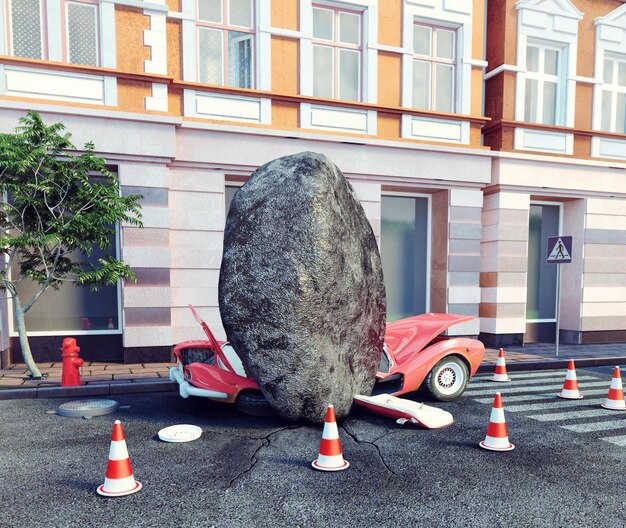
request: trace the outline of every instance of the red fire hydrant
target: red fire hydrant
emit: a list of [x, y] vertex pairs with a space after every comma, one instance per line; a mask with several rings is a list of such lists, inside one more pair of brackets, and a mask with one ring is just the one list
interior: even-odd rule
[[62, 371], [61, 386], [77, 386], [81, 385], [81, 381], [79, 368], [83, 366], [83, 359], [78, 357], [78, 353], [80, 352], [80, 347], [76, 346], [76, 340], [73, 338], [65, 338], [62, 343], [62, 354], [63, 362]]

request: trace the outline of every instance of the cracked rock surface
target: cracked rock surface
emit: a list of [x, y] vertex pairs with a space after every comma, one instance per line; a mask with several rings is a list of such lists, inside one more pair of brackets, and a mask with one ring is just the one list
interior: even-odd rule
[[338, 419], [348, 415], [354, 394], [371, 394], [384, 340], [386, 305], [381, 259], [372, 229], [351, 186], [336, 166], [322, 154], [306, 152], [273, 160], [256, 171], [234, 197], [228, 215], [224, 238], [224, 251], [219, 283], [220, 314], [229, 340], [274, 410], [287, 419], [322, 423], [328, 406], [332, 402]]

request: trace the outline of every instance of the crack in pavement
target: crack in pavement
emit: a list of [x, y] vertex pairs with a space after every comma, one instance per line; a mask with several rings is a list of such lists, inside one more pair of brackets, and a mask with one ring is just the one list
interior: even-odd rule
[[248, 473], [254, 468], [258, 461], [256, 456], [262, 448], [266, 447], [270, 445], [270, 438], [275, 435], [287, 430], [291, 430], [301, 428], [301, 426], [288, 426], [272, 431], [263, 437], [253, 437], [249, 436], [248, 438], [252, 440], [263, 440], [263, 442], [259, 445], [250, 458], [250, 465], [244, 470], [240, 472], [231, 479], [225, 489], [226, 490], [230, 489], [236, 480]]
[[359, 439], [357, 435], [349, 430], [348, 430], [346, 422], [340, 427], [357, 443], [364, 443], [369, 444], [376, 448], [377, 453], [382, 463], [388, 471], [394, 475], [398, 475], [386, 462], [382, 454], [380, 447], [375, 443], [384, 437], [388, 435], [389, 431], [387, 431], [372, 441], [363, 440]]

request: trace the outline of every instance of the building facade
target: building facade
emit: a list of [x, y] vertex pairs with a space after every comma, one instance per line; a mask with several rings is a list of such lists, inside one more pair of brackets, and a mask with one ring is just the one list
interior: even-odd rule
[[487, 60], [489, 64], [485, 74], [485, 113], [493, 119], [483, 128], [484, 144], [494, 149], [491, 183], [484, 190], [481, 278], [481, 329], [486, 341], [501, 344], [538, 340], [554, 340], [558, 266], [546, 263], [546, 236], [561, 234], [573, 236], [573, 263], [561, 265], [561, 340], [572, 343], [594, 343], [626, 341], [626, 6], [622, 1], [564, 0], [509, 0], [487, 4]]
[[[225, 215], [233, 193], [256, 168], [277, 157], [307, 150], [322, 152], [335, 162], [351, 182], [380, 242], [391, 320], [428, 310], [470, 314], [476, 319], [450, 330], [459, 335], [479, 335], [490, 346], [548, 338], [554, 331], [556, 289], [555, 269], [541, 263], [542, 240], [549, 234], [573, 234], [575, 262], [563, 267], [562, 337], [575, 342], [626, 340], [626, 215], [624, 101], [626, 94], [626, 14], [621, 1], [346, 0], [342, 1], [271, 0], [0, 0], [0, 132], [11, 132], [27, 109], [38, 110], [47, 122], [63, 121], [78, 146], [90, 140], [120, 178], [124, 191], [143, 194], [144, 229], [121, 225], [117, 242], [119, 254], [135, 271], [139, 279], [94, 297], [73, 290], [46, 293], [27, 317], [36, 358], [55, 359], [62, 336], [76, 336], [86, 358], [132, 362], [167, 360], [173, 343], [202, 336], [187, 306], [193, 304], [222, 339], [217, 293]], [[8, 302], [1, 302], [2, 362], [20, 361]]]

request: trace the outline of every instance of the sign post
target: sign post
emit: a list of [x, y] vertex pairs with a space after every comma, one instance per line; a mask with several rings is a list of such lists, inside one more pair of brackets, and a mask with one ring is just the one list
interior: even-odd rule
[[547, 247], [548, 249], [547, 264], [557, 264], [557, 271], [556, 326], [556, 355], [558, 358], [559, 352], [560, 315], [561, 275], [560, 264], [572, 263], [572, 236], [558, 236], [554, 237], [548, 237]]

